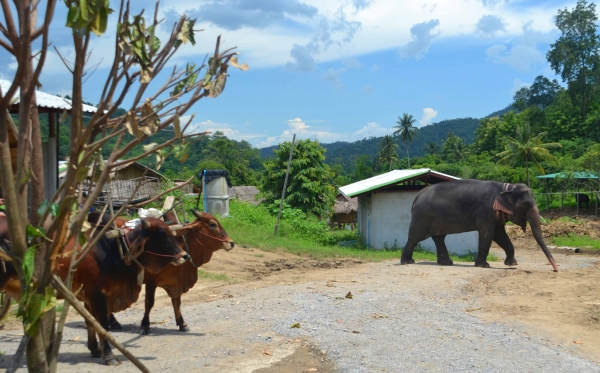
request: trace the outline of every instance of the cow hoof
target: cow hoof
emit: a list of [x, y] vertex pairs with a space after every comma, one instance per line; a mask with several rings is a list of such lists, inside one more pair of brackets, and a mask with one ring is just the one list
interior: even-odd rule
[[488, 268], [490, 268], [490, 266], [488, 262], [476, 262], [475, 265], [475, 267]]
[[142, 326], [141, 328], [140, 326], [139, 334], [142, 335], [147, 335], [151, 334], [150, 327], [146, 326]]
[[187, 325], [183, 324], [185, 325], [179, 325], [179, 331], [183, 332], [187, 332], [190, 331], [190, 330]]
[[98, 347], [94, 349], [90, 349], [90, 351], [92, 355], [94, 358], [98, 358], [102, 357], [102, 355], [101, 351], [99, 347]]
[[448, 259], [438, 259], [437, 262], [438, 265], [450, 266], [453, 265], [453, 261], [451, 259], [447, 258]]
[[411, 264], [415, 264], [415, 263], [414, 259], [410, 258], [409, 259], [401, 258], [401, 265]]
[[111, 355], [112, 356], [105, 356], [104, 358], [106, 365], [113, 366], [117, 366], [121, 364], [121, 362], [115, 357]]
[[519, 265], [514, 257], [512, 258], [506, 258], [504, 262], [505, 265], [510, 266], [514, 266]]

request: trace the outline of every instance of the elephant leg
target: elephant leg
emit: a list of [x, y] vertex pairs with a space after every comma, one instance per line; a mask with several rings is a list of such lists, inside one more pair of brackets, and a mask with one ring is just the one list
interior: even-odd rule
[[495, 231], [496, 230], [484, 228], [479, 230], [479, 234], [478, 251], [477, 258], [475, 262], [475, 267], [491, 268], [487, 260], [487, 256], [488, 256], [492, 241], [494, 237]]
[[401, 265], [408, 264], [414, 264], [413, 255], [414, 249], [418, 243], [429, 237], [426, 231], [427, 227], [418, 227], [418, 222], [412, 218], [409, 230], [409, 234], [407, 242], [404, 247], [402, 251], [401, 260]]
[[150, 326], [149, 315], [154, 305], [155, 297], [156, 285], [152, 283], [147, 283], [145, 287], [146, 291], [145, 300], [145, 311], [143, 319], [141, 323], [140, 329], [139, 333], [147, 335], [150, 334]]
[[121, 330], [122, 328], [122, 326], [118, 321], [114, 315], [114, 313], [110, 313], [108, 316], [109, 320], [109, 325], [111, 330]]
[[449, 254], [447, 248], [445, 244], [445, 239], [446, 235], [439, 235], [435, 236], [431, 236], [436, 246], [437, 256], [437, 263], [441, 265], [453, 265], [453, 261], [450, 259]]
[[514, 247], [507, 234], [504, 226], [496, 227], [496, 228], [493, 240], [495, 242], [503, 249], [506, 255], [506, 260], [505, 258], [504, 264], [508, 266], [513, 266], [518, 264], [514, 256]]
[[180, 331], [185, 332], [189, 331], [189, 329], [182, 316], [181, 309], [181, 296], [177, 297], [173, 297], [172, 299], [172, 303], [175, 315], [176, 323], [179, 328]]

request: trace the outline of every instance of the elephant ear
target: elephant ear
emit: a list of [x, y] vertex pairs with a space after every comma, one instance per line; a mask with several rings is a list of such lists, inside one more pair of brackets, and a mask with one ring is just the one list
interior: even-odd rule
[[512, 192], [508, 191], [506, 192], [502, 192], [497, 195], [494, 202], [493, 206], [493, 210], [497, 211], [501, 211], [513, 216], [514, 212], [513, 209]]

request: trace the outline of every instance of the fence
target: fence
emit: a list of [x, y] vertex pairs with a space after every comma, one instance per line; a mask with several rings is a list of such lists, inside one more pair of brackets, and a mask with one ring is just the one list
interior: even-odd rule
[[[545, 209], [549, 210], [551, 205], [560, 198], [560, 209], [564, 210], [565, 200], [575, 202], [577, 214], [582, 210], [584, 205], [587, 210], [593, 208], [596, 216], [598, 216], [599, 201], [600, 195], [600, 191], [595, 191], [568, 191], [558, 192], [534, 193], [534, 197], [538, 203], [543, 207], [545, 203]], [[582, 195], [581, 202], [578, 203], [576, 195]], [[582, 196], [587, 196], [587, 203], [585, 202], [586, 198]]]

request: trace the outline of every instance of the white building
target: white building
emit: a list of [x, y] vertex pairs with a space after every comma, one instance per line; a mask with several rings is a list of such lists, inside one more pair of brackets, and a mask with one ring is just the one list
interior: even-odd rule
[[[358, 227], [359, 233], [365, 244], [373, 249], [402, 248], [407, 242], [413, 202], [418, 192], [427, 186], [441, 182], [451, 182], [459, 179], [427, 168], [410, 170], [396, 170], [351, 184], [344, 186], [339, 189], [346, 197], [358, 197]], [[445, 242], [449, 252], [461, 255], [469, 252], [478, 252], [478, 231], [463, 233], [446, 236]], [[432, 239], [428, 238], [420, 243], [421, 247], [435, 253], [436, 249]]]

